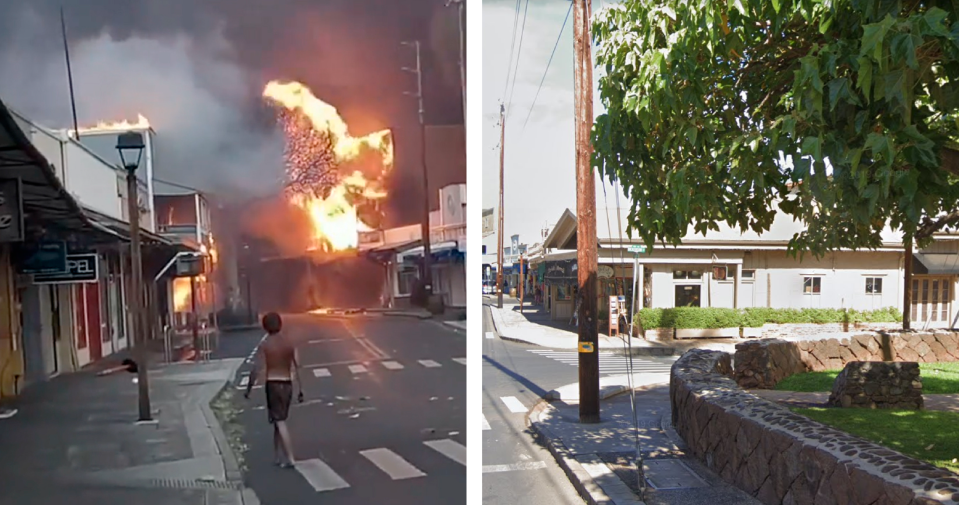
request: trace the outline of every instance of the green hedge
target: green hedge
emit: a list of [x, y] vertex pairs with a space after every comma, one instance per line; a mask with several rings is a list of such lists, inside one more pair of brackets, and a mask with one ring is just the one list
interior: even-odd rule
[[760, 327], [767, 323], [776, 324], [801, 324], [806, 323], [821, 324], [850, 322], [889, 323], [902, 321], [902, 313], [897, 309], [892, 307], [871, 311], [862, 311], [838, 309], [795, 309], [753, 308], [739, 309], [695, 307], [641, 309], [636, 317], [644, 329], [659, 328], [694, 329], [708, 329], [742, 327]]

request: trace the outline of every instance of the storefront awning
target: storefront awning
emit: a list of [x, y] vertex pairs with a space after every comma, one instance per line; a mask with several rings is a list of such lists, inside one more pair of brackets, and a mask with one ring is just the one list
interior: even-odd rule
[[47, 229], [65, 232], [92, 232], [98, 234], [106, 233], [103, 229], [93, 224], [85, 215], [78, 203], [66, 190], [50, 164], [32, 143], [6, 105], [0, 100], [0, 178], [15, 178], [21, 181], [24, 224], [28, 230], [38, 230]]
[[954, 275], [959, 274], [959, 254], [951, 253], [914, 253], [913, 273], [917, 274], [940, 275]]
[[[454, 241], [449, 241], [440, 243], [430, 244], [430, 251], [432, 257], [446, 253], [458, 252], [458, 242]], [[424, 246], [420, 246], [400, 253], [400, 261], [407, 261], [412, 260], [417, 257], [422, 257], [424, 253]]]

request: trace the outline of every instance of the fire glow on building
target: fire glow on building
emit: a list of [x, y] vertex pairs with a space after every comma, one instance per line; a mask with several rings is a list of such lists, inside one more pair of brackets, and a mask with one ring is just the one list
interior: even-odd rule
[[386, 129], [355, 138], [335, 107], [320, 100], [302, 83], [272, 81], [264, 88], [263, 97], [279, 108], [278, 119], [286, 138], [286, 196], [290, 202], [304, 211], [309, 217], [312, 227], [311, 251], [334, 252], [351, 250], [357, 248], [359, 232], [373, 231], [379, 212], [377, 203], [386, 198], [385, 180], [393, 165], [393, 142], [391, 130]]

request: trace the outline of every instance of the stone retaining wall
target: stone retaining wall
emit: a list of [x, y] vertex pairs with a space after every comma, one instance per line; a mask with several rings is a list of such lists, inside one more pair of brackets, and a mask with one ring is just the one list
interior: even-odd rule
[[851, 407], [870, 408], [906, 409], [921, 410], [924, 404], [919, 364], [914, 362], [877, 362], [853, 361], [848, 363], [836, 379], [830, 396], [827, 403], [832, 406], [847, 408]]
[[852, 505], [900, 504], [904, 505], [959, 504], [959, 476], [795, 414], [780, 405], [759, 398], [741, 389], [730, 377], [729, 353], [695, 349], [683, 355], [671, 368], [670, 387], [673, 426], [689, 447], [687, 451], [724, 479], [769, 505], [821, 503], [840, 503]]
[[959, 333], [953, 331], [938, 330], [930, 332], [884, 332], [856, 335], [849, 338], [793, 341], [777, 340], [758, 340], [737, 344], [734, 361], [736, 365], [736, 380], [742, 387], [770, 389], [785, 377], [805, 371], [839, 370], [852, 361], [891, 361], [930, 362], [959, 361]]

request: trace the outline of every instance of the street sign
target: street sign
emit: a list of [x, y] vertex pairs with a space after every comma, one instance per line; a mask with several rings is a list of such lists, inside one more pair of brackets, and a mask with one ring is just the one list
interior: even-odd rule
[[629, 252], [638, 254], [645, 253], [646, 251], [646, 246], [644, 245], [631, 245], [627, 248]]
[[20, 274], [61, 274], [67, 272], [67, 250], [66, 243], [62, 241], [39, 241], [23, 243], [17, 249], [15, 254]]
[[67, 271], [65, 273], [43, 274], [35, 274], [32, 281], [36, 284], [58, 284], [81, 283], [95, 283], [99, 281], [98, 256], [96, 253], [86, 253], [82, 254], [66, 254]]

